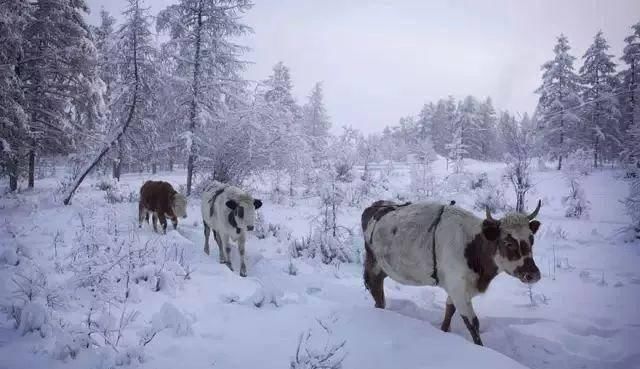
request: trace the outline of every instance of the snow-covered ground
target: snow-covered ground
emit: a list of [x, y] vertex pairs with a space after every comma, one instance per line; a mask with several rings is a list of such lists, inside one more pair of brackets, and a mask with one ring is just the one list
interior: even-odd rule
[[[445, 295], [439, 288], [403, 286], [386, 279], [388, 310], [375, 309], [362, 281], [360, 263], [325, 265], [315, 260], [289, 257], [290, 239], [307, 236], [311, 219], [317, 214], [317, 198], [298, 197], [274, 205], [264, 184], [254, 183], [265, 204], [260, 211], [265, 221], [291, 231], [247, 241], [248, 278], [238, 276], [238, 260], [234, 250], [236, 273], [219, 264], [216, 246], [209, 257], [203, 253], [203, 235], [197, 197], [190, 199], [187, 219], [166, 235], [157, 235], [147, 226], [137, 229], [137, 202], [108, 203], [93, 178], [82, 185], [71, 206], [64, 207], [55, 192], [59, 180], [52, 178], [39, 181], [35, 191], [0, 198], [0, 354], [0, 368], [110, 368], [118, 365], [145, 368], [286, 368], [313, 352], [326, 353], [330, 347], [341, 347], [332, 361], [344, 357], [343, 368], [520, 368], [640, 368], [640, 244], [624, 242], [620, 230], [629, 222], [621, 203], [628, 186], [615, 170], [602, 170], [581, 179], [592, 208], [588, 219], [565, 219], [561, 198], [568, 192], [562, 174], [554, 170], [534, 173], [535, 190], [527, 196], [529, 205], [539, 198], [544, 199], [539, 218], [542, 224], [533, 250], [544, 278], [529, 291], [521, 282], [504, 274], [497, 277], [485, 295], [474, 299], [485, 347], [475, 347], [457, 314], [449, 334], [440, 331]], [[125, 300], [121, 294], [108, 301], [100, 301], [98, 289], [114, 281], [86, 282], [81, 273], [84, 253], [93, 247], [130, 247], [127, 258], [144, 248], [157, 263], [136, 271], [131, 294]], [[136, 193], [145, 179], [164, 179], [178, 186], [186, 180], [183, 172], [163, 173], [152, 176], [146, 174], [125, 174], [119, 191]], [[390, 177], [388, 195], [400, 194], [410, 198], [408, 168], [397, 165]], [[440, 188], [443, 199], [453, 199], [468, 210], [473, 208], [474, 194], [469, 188]], [[361, 207], [344, 207], [339, 223], [355, 230], [354, 246], [361, 247], [358, 225]], [[470, 173], [487, 172], [490, 179], [498, 182], [503, 164], [468, 163]], [[32, 293], [32, 302], [25, 304], [25, 280], [32, 278], [35, 269], [45, 276]], [[19, 328], [11, 317], [11, 304], [23, 309]], [[95, 262], [90, 266], [109, 277], [112, 265]], [[121, 338], [114, 342], [123, 317], [132, 313], [130, 323], [122, 325]], [[441, 179], [446, 173], [442, 159], [433, 168]], [[78, 337], [87, 335], [92, 326], [89, 345]], [[512, 193], [507, 189], [507, 200], [511, 203]]]

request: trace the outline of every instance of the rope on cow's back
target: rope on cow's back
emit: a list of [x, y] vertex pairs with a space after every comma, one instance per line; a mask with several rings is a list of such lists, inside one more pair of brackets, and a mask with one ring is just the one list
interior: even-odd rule
[[[428, 229], [428, 231], [432, 233], [432, 252], [433, 268], [431, 276], [437, 286], [439, 283], [439, 279], [437, 273], [437, 269], [436, 246], [436, 233], [437, 227], [440, 221], [444, 211], [446, 205], [442, 205], [435, 220], [432, 223]], [[451, 201], [450, 205], [454, 205], [456, 201]]]

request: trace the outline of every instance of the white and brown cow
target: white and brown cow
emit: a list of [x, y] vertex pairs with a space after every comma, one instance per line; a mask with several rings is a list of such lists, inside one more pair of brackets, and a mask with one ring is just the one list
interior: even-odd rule
[[255, 199], [248, 193], [238, 188], [215, 181], [207, 187], [202, 196], [201, 208], [203, 220], [205, 240], [204, 251], [208, 256], [209, 252], [209, 238], [212, 230], [219, 249], [219, 261], [233, 270], [230, 257], [231, 247], [231, 240], [236, 241], [241, 259], [240, 275], [246, 277], [245, 252], [245, 247], [247, 232], [254, 230], [255, 216], [255, 210], [262, 206], [261, 200]]
[[535, 283], [542, 277], [533, 259], [532, 252], [534, 235], [541, 224], [535, 218], [540, 210], [541, 201], [531, 214], [511, 213], [498, 220], [493, 218], [488, 210], [484, 220], [456, 206], [429, 202], [410, 204], [398, 204], [387, 201], [377, 201], [363, 211], [362, 224], [365, 241], [366, 257], [364, 269], [365, 285], [375, 300], [375, 307], [385, 308], [383, 281], [388, 276], [399, 283], [416, 286], [441, 286], [447, 293], [446, 312], [441, 328], [445, 333], [449, 330], [451, 319], [457, 308], [476, 345], [483, 345], [479, 333], [479, 322], [471, 302], [473, 297], [486, 291], [490, 283], [497, 274], [503, 271], [525, 283]]

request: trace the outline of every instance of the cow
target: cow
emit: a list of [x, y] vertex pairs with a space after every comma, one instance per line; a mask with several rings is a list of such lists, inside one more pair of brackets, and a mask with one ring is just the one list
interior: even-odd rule
[[493, 278], [503, 271], [527, 284], [533, 284], [540, 280], [541, 274], [533, 259], [534, 236], [541, 224], [536, 218], [541, 206], [540, 200], [532, 214], [509, 213], [500, 219], [494, 219], [487, 208], [485, 220], [452, 204], [447, 205], [431, 202], [398, 204], [390, 201], [376, 201], [362, 212], [361, 220], [365, 243], [364, 283], [375, 301], [375, 307], [385, 309], [385, 300], [383, 282], [387, 276], [399, 283], [414, 286], [439, 286], [447, 292], [446, 309], [441, 331], [449, 332], [451, 319], [457, 308], [475, 344], [482, 345], [479, 330], [479, 321], [474, 311], [471, 301], [473, 297], [486, 291]]
[[236, 187], [215, 181], [206, 188], [202, 196], [201, 207], [205, 235], [204, 252], [209, 256], [209, 238], [212, 231], [219, 248], [219, 263], [226, 264], [229, 269], [233, 271], [230, 255], [231, 249], [231, 239], [237, 243], [241, 260], [240, 275], [246, 278], [245, 247], [247, 232], [254, 229], [256, 210], [262, 206], [262, 201], [254, 198], [248, 193]]
[[157, 220], [159, 219], [164, 234], [166, 234], [167, 223], [166, 218], [170, 217], [174, 229], [177, 229], [178, 221], [178, 217], [186, 218], [187, 214], [186, 210], [187, 204], [187, 200], [185, 196], [177, 192], [168, 182], [160, 181], [146, 181], [141, 188], [140, 192], [139, 209], [139, 226], [141, 229], [143, 220], [149, 221], [149, 213], [153, 213], [152, 218], [153, 229], [157, 232]]

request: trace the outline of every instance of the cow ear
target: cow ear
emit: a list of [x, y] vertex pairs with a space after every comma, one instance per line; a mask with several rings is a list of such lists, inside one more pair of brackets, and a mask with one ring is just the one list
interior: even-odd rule
[[233, 210], [239, 205], [233, 200], [229, 200], [225, 203], [228, 208]]
[[259, 199], [254, 199], [254, 207], [255, 209], [259, 209], [262, 205], [262, 201]]
[[482, 232], [486, 239], [490, 241], [494, 241], [498, 239], [500, 233], [499, 222], [495, 220], [491, 220], [485, 219], [482, 224]]
[[539, 221], [535, 220], [534, 220], [530, 222], [529, 223], [529, 227], [533, 234], [535, 234], [538, 230], [541, 224]]

